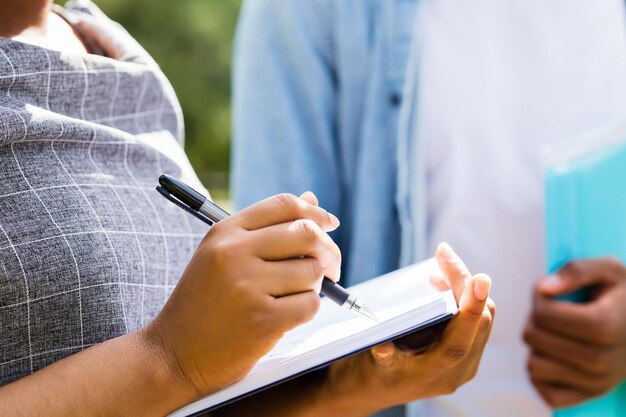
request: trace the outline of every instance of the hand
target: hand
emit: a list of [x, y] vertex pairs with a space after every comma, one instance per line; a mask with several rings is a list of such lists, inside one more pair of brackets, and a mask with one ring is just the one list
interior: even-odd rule
[[[604, 394], [626, 379], [626, 268], [618, 261], [610, 258], [570, 262], [554, 276], [540, 280], [535, 289], [533, 310], [525, 329], [524, 338], [531, 349], [528, 367], [531, 380], [546, 402], [554, 408], [567, 407]], [[589, 302], [579, 304], [555, 299], [555, 297], [567, 294], [586, 287], [591, 297]]]
[[334, 364], [330, 367], [325, 389], [334, 400], [343, 400], [333, 415], [367, 415], [388, 407], [428, 397], [452, 393], [476, 374], [482, 353], [490, 333], [495, 307], [489, 296], [491, 280], [485, 275], [471, 275], [461, 260], [447, 244], [442, 244], [436, 253], [448, 288], [452, 288], [460, 307], [459, 315], [451, 320], [439, 344], [432, 347], [424, 354], [417, 356], [396, 349], [393, 343], [387, 343]]
[[324, 276], [334, 280], [339, 280], [341, 256], [338, 248], [325, 232], [334, 230], [340, 223], [333, 215], [303, 199], [288, 195], [279, 195], [260, 202], [216, 224], [204, 238], [163, 310], [144, 332], [149, 343], [164, 352], [171, 360], [173, 368], [198, 396], [205, 395], [232, 384], [247, 374], [259, 359], [273, 347], [286, 331], [311, 319], [318, 309], [320, 302], [318, 293]]

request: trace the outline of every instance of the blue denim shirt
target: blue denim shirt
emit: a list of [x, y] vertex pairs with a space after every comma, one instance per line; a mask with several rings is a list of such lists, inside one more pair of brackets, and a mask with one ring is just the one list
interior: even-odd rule
[[[342, 283], [352, 285], [398, 268], [400, 264], [401, 225], [397, 201], [398, 197], [397, 135], [417, 0], [253, 0], [244, 2], [237, 35], [234, 76], [234, 137], [232, 186], [235, 204], [238, 209], [273, 194], [287, 192], [298, 194], [310, 189], [318, 196], [321, 205], [338, 216], [343, 224], [333, 237], [342, 249], [343, 257]], [[405, 416], [404, 406], [378, 415]]]

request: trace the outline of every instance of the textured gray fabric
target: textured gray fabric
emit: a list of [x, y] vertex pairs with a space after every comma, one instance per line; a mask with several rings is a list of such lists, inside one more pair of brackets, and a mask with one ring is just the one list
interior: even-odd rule
[[162, 198], [154, 189], [160, 173], [181, 176], [181, 166], [150, 144], [166, 138], [182, 144], [182, 118], [178, 102], [165, 78], [149, 56], [122, 28], [108, 20], [92, 3], [83, 1], [71, 4], [63, 14], [73, 23], [93, 50], [107, 56], [66, 54], [0, 38], [0, 385], [11, 382], [62, 358], [95, 344], [140, 328], [159, 312], [207, 227]]

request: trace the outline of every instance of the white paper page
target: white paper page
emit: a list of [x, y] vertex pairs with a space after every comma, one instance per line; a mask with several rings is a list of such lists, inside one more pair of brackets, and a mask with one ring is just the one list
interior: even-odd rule
[[[350, 292], [358, 297], [360, 301], [373, 311], [382, 322], [417, 308], [421, 305], [431, 302], [432, 297], [441, 297], [440, 293], [430, 285], [428, 280], [429, 276], [440, 273], [436, 260], [432, 258], [424, 262], [384, 275], [388, 285], [382, 286], [374, 280], [356, 286], [350, 287]], [[330, 341], [349, 337], [380, 324], [341, 308], [328, 300], [323, 300], [320, 310], [314, 320], [287, 333], [279, 343], [267, 355], [263, 357], [251, 372], [256, 372], [273, 365], [279, 361], [288, 359], [317, 349]]]

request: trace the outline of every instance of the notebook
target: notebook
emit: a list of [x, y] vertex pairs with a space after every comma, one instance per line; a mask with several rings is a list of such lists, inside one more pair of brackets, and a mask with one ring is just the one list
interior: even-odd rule
[[[615, 256], [626, 264], [626, 126], [616, 126], [586, 134], [562, 147], [548, 149], [546, 177], [546, 214], [547, 268], [549, 273], [554, 272], [570, 260], [609, 256]], [[555, 415], [559, 417], [616, 417], [626, 415], [626, 383], [605, 396], [575, 407], [557, 411]], [[586, 294], [582, 291], [566, 297], [571, 301], [583, 301]]]
[[338, 360], [384, 342], [404, 336], [452, 318], [459, 311], [452, 292], [438, 292], [429, 284], [429, 277], [434, 274], [441, 274], [435, 259], [431, 259], [376, 278], [349, 288], [350, 292], [354, 294], [376, 314], [380, 322], [375, 322], [342, 309], [327, 299], [322, 299], [320, 310], [312, 321], [287, 333], [270, 353], [264, 356], [244, 379], [237, 383], [174, 412], [171, 417], [193, 416], [219, 407], [308, 372], [318, 369]]

